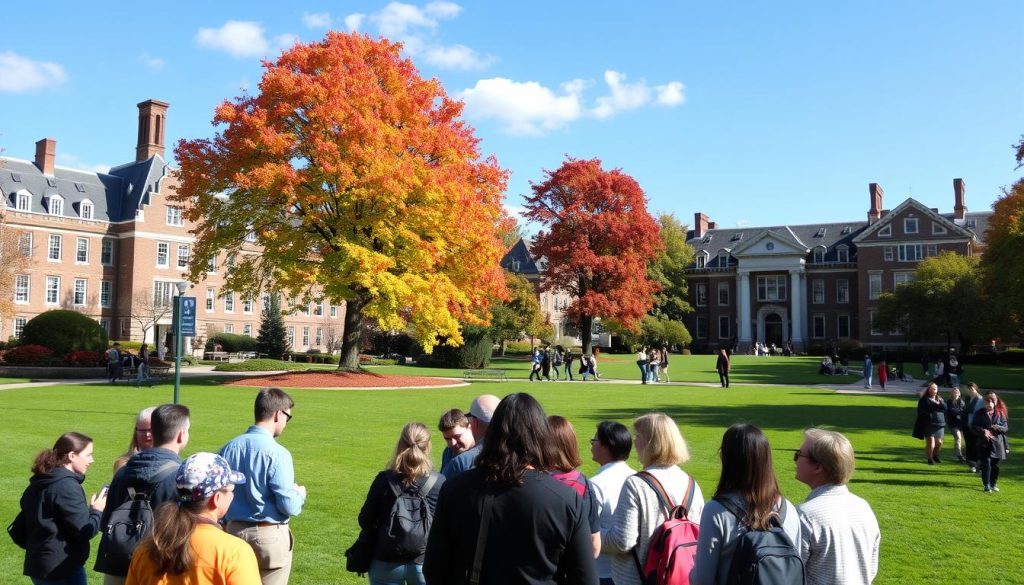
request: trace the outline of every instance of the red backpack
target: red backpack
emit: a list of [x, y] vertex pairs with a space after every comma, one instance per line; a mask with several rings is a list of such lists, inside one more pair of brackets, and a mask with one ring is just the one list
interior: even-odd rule
[[585, 496], [587, 485], [587, 479], [582, 473], [577, 470], [573, 470], [568, 472], [561, 472], [551, 473], [552, 477], [561, 483], [571, 487], [579, 494], [581, 498]]
[[689, 475], [689, 481], [682, 505], [675, 505], [658, 480], [650, 472], [643, 471], [635, 474], [655, 491], [666, 518], [665, 522], [658, 526], [651, 537], [646, 559], [642, 568], [635, 548], [633, 554], [643, 585], [689, 585], [689, 575], [694, 566], [699, 530], [699, 525], [686, 518], [694, 497], [695, 483], [693, 477]]

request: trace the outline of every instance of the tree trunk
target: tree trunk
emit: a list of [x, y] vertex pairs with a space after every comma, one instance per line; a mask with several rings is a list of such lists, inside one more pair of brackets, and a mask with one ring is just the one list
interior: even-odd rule
[[592, 354], [592, 330], [593, 316], [589, 315], [581, 315], [579, 320], [580, 324], [580, 331], [582, 343], [582, 355]]
[[338, 369], [354, 371], [359, 369], [359, 353], [361, 337], [361, 328], [362, 310], [368, 301], [360, 296], [346, 302], [342, 339], [341, 355]]

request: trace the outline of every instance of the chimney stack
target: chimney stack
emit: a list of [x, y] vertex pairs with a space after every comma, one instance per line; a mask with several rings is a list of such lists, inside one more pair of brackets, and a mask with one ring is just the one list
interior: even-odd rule
[[35, 164], [44, 174], [50, 176], [54, 175], [55, 161], [55, 153], [56, 143], [55, 139], [45, 138], [36, 142], [36, 147]]
[[876, 183], [870, 183], [869, 186], [870, 202], [871, 206], [868, 212], [868, 223], [872, 224], [882, 217], [883, 197], [884, 192], [881, 186]]
[[694, 232], [694, 238], [702, 238], [709, 228], [709, 220], [708, 216], [700, 212], [696, 212], [694, 217], [695, 217], [693, 232]]
[[136, 161], [141, 162], [149, 159], [156, 155], [164, 157], [165, 151], [165, 130], [166, 114], [169, 104], [158, 100], [151, 99], [137, 104], [139, 110], [138, 127], [138, 136]]
[[967, 208], [965, 204], [965, 184], [962, 178], [957, 178], [953, 180], [955, 200], [954, 209], [954, 218], [958, 223], [964, 221], [966, 216]]
[[709, 221], [708, 225], [708, 229], [711, 230], [717, 229], [717, 223], [712, 221]]

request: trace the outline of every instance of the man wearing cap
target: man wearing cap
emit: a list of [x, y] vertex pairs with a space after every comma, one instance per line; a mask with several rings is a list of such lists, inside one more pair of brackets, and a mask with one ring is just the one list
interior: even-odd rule
[[483, 446], [483, 439], [494, 412], [501, 400], [495, 395], [481, 395], [474, 399], [467, 415], [471, 432], [476, 444], [468, 450], [456, 456], [443, 467], [441, 472], [447, 480], [462, 472], [475, 467], [475, 461]]
[[180, 454], [185, 448], [190, 437], [190, 410], [183, 405], [166, 404], [156, 407], [151, 416], [151, 429], [154, 447], [136, 453], [114, 476], [109, 489], [107, 504], [101, 517], [102, 534], [94, 567], [97, 572], [104, 573], [103, 585], [123, 585], [129, 560], [109, 551], [109, 529], [111, 513], [130, 499], [129, 488], [135, 492], [148, 494], [151, 508], [155, 511], [163, 502], [172, 501], [177, 497], [175, 473], [181, 462]]
[[[259, 570], [254, 552], [247, 543], [221, 530], [217, 522], [225, 515], [233, 498], [235, 485], [245, 483], [245, 476], [231, 469], [226, 461], [216, 454], [203, 452], [189, 456], [177, 469], [175, 480], [177, 491], [177, 506], [165, 506], [158, 513], [155, 530], [162, 530], [161, 534], [151, 534], [139, 544], [128, 571], [127, 585], [204, 585], [208, 584], [247, 585], [258, 582]], [[189, 538], [183, 540], [176, 537], [186, 532]]]
[[295, 483], [293, 461], [290, 452], [276, 441], [291, 419], [294, 400], [280, 388], [263, 388], [258, 393], [254, 406], [255, 424], [244, 433], [228, 442], [219, 452], [232, 468], [244, 474], [248, 480], [244, 487], [240, 488], [225, 516], [228, 532], [251, 544], [259, 562], [262, 585], [286, 585], [289, 579], [293, 552], [293, 539], [288, 523], [290, 518], [300, 513], [306, 497], [306, 487]]

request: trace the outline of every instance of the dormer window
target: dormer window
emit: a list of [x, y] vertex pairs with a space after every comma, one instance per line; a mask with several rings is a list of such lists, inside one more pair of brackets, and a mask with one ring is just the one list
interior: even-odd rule
[[972, 229], [976, 228], [977, 226], [976, 219], [970, 218], [966, 220], [966, 227]]
[[729, 263], [729, 259], [730, 253], [724, 249], [719, 251], [718, 256], [718, 263], [719, 267], [727, 267]]
[[849, 256], [849, 247], [845, 246], [839, 246], [836, 248], [837, 258], [838, 262], [846, 263], [850, 261]]
[[817, 264], [824, 263], [825, 259], [826, 249], [824, 246], [816, 246], [813, 251], [813, 258], [812, 262]]
[[731, 239], [731, 241], [738, 241], [742, 240], [743, 236], [743, 232], [738, 232], [734, 233]]
[[31, 203], [31, 195], [26, 192], [17, 193], [16, 206], [17, 211], [22, 211], [26, 212], [30, 211]]
[[79, 203], [79, 210], [81, 218], [90, 220], [94, 219], [94, 207], [93, 203], [89, 200], [84, 200]]
[[946, 227], [942, 225], [937, 222], [933, 222], [931, 231], [933, 235], [943, 235], [949, 233]]
[[710, 233], [705, 235], [702, 241], [702, 243], [706, 244], [711, 242], [712, 240], [712, 233], [711, 235]]
[[825, 236], [826, 232], [826, 228], [824, 227], [820, 227], [816, 232], [814, 237], [818, 238], [822, 238]]
[[852, 230], [850, 226], [844, 226], [841, 231], [841, 235], [846, 235], [850, 234]]
[[707, 252], [701, 251], [696, 256], [696, 268], [701, 269], [705, 268], [708, 255]]
[[77, 191], [82, 193], [86, 192], [86, 188], [85, 187], [82, 183], [77, 183], [76, 181], [75, 186]]
[[57, 216], [63, 216], [63, 211], [64, 199], [58, 195], [51, 195], [49, 198], [49, 207], [48, 211], [50, 215]]

